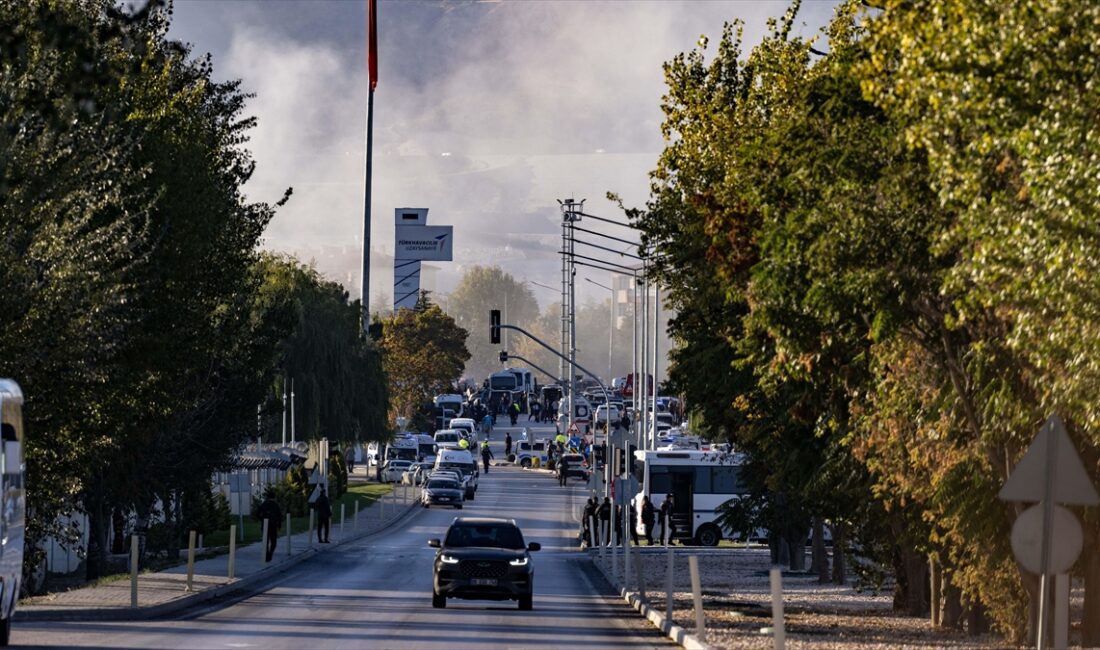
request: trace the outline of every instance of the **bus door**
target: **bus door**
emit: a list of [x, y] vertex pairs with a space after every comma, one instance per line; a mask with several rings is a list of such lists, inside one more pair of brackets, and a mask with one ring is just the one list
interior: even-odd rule
[[693, 521], [694, 485], [694, 467], [674, 467], [670, 468], [672, 472], [670, 476], [670, 492], [674, 498], [675, 509], [672, 515], [672, 519], [675, 525], [678, 539], [684, 539], [693, 537], [694, 533], [692, 526]]

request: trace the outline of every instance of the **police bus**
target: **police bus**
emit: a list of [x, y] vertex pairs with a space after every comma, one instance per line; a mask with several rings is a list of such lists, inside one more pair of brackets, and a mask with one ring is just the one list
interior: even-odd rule
[[[634, 506], [639, 509], [643, 495], [648, 495], [654, 507], [658, 508], [668, 494], [673, 494], [675, 506], [673, 518], [676, 528], [676, 539], [705, 546], [716, 546], [724, 536], [730, 537], [729, 531], [724, 531], [716, 521], [719, 506], [733, 498], [738, 498], [749, 492], [739, 476], [746, 459], [743, 454], [686, 450], [637, 450], [634, 454], [634, 476], [642, 490], [635, 496]], [[645, 531], [638, 516], [639, 533]]]
[[23, 397], [20, 387], [12, 380], [0, 378], [0, 469], [2, 473], [0, 480], [0, 499], [2, 503], [0, 514], [0, 645], [7, 646], [10, 640], [11, 624], [19, 594], [22, 572], [24, 541], [25, 495], [24, 491], [23, 430], [21, 413]]

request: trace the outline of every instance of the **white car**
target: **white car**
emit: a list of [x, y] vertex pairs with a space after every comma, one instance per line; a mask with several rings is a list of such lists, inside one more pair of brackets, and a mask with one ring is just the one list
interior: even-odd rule
[[461, 432], [455, 429], [443, 429], [435, 432], [434, 440], [437, 447], [440, 452], [446, 449], [457, 449], [460, 447], [459, 443], [463, 438]]
[[382, 482], [393, 483], [401, 482], [405, 472], [409, 470], [413, 463], [412, 461], [406, 460], [393, 459], [386, 462], [381, 472]]
[[[592, 421], [599, 424], [606, 423], [608, 416], [608, 412], [609, 406], [601, 404], [597, 407]], [[622, 412], [620, 406], [613, 402], [610, 405], [610, 422], [614, 425], [620, 421]]]
[[455, 418], [450, 421], [449, 426], [450, 429], [458, 430], [461, 434], [462, 432], [468, 440], [473, 440], [476, 429], [476, 424], [474, 420], [470, 418]]

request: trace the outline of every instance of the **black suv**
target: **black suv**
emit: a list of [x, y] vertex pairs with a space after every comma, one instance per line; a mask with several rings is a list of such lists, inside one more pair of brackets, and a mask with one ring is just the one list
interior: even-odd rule
[[525, 544], [520, 530], [513, 520], [494, 518], [471, 518], [459, 517], [452, 522], [442, 543], [437, 539], [429, 539], [429, 546], [439, 549], [435, 558], [433, 572], [433, 608], [445, 608], [447, 598], [499, 600], [517, 600], [520, 610], [531, 610], [533, 605], [533, 568], [529, 552], [540, 550], [540, 545], [535, 542]]

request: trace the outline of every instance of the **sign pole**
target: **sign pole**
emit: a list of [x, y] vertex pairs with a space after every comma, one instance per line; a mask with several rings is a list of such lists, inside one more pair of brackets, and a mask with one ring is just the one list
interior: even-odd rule
[[1040, 580], [1040, 596], [1038, 612], [1037, 650], [1044, 650], [1048, 647], [1047, 638], [1049, 631], [1048, 619], [1049, 615], [1047, 603], [1049, 595], [1049, 560], [1054, 511], [1054, 481], [1056, 466], [1058, 436], [1051, 431], [1047, 441], [1046, 475], [1044, 483], [1043, 520], [1040, 563], [1041, 567]]

